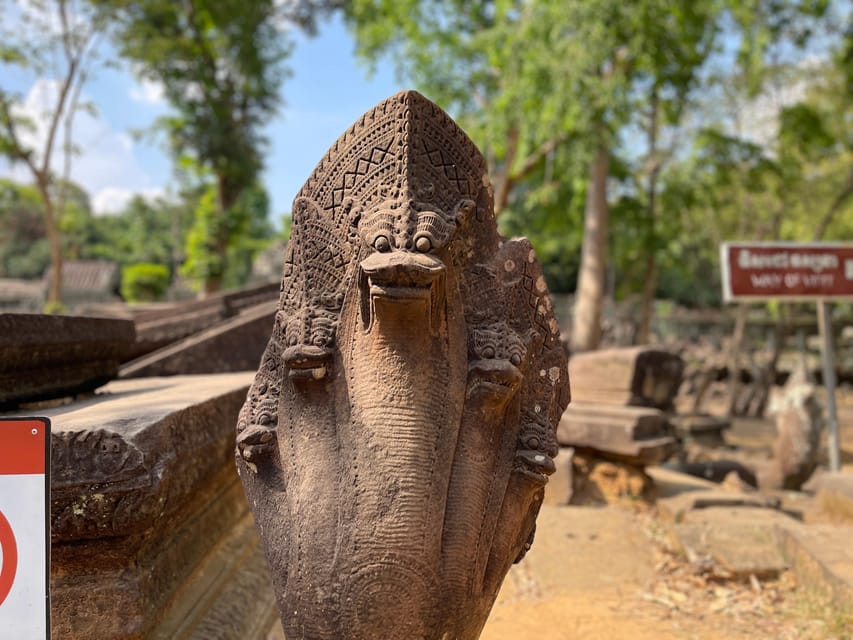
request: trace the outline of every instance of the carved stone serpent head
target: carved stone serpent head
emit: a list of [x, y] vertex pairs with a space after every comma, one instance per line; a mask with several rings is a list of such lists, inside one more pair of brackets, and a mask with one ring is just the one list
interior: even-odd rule
[[287, 637], [311, 639], [366, 638], [468, 639], [478, 637], [504, 576], [530, 545], [547, 475], [554, 471], [555, 427], [569, 399], [566, 363], [545, 281], [528, 240], [505, 240], [498, 236], [484, 158], [466, 135], [441, 109], [416, 92], [406, 91], [387, 99], [362, 116], [330, 149], [296, 198], [274, 331], [237, 425], [237, 464], [267, 557]]

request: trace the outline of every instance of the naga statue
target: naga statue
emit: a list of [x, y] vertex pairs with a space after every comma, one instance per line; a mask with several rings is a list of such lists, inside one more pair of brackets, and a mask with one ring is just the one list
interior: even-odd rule
[[570, 398], [566, 362], [546, 283], [527, 239], [505, 240], [498, 234], [486, 164], [479, 150], [445, 112], [417, 92], [405, 91], [383, 101], [356, 121], [329, 150], [294, 200], [291, 238], [286, 250], [279, 305], [271, 337], [237, 425], [237, 465], [264, 549], [287, 638], [311, 640], [458, 640], [478, 638], [506, 572], [530, 547], [547, 477], [555, 470], [555, 427]]

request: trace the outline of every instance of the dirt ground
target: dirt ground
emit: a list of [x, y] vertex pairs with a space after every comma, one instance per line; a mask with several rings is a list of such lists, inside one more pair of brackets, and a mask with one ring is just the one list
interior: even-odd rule
[[800, 587], [790, 571], [773, 581], [734, 581], [696, 571], [681, 555], [669, 549], [666, 532], [654, 512], [643, 512], [623, 506], [591, 507], [557, 507], [545, 505], [539, 519], [537, 540], [527, 558], [510, 572], [482, 635], [482, 640], [530, 639], [544, 637], [559, 639], [597, 638], [617, 640], [670, 639], [824, 639], [853, 637], [853, 620]]
[[[669, 538], [665, 522], [652, 506], [612, 505], [604, 507], [570, 507], [545, 504], [539, 517], [535, 544], [523, 562], [513, 567], [507, 578], [482, 635], [482, 640], [500, 640], [601, 638], [607, 640], [681, 639], [686, 640], [732, 639], [837, 640], [853, 638], [853, 612], [836, 608], [799, 583], [791, 571], [771, 581], [733, 580], [691, 565]], [[771, 421], [748, 420], [735, 424], [729, 440], [755, 448], [769, 444], [775, 434]], [[839, 392], [842, 459], [847, 469], [853, 471], [853, 390]]]

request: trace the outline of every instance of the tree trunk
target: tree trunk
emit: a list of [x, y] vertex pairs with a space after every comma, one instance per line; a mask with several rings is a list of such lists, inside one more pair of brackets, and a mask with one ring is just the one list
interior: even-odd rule
[[640, 320], [639, 326], [635, 338], [635, 344], [648, 344], [650, 337], [650, 332], [654, 302], [658, 279], [658, 267], [655, 251], [650, 251], [647, 257], [645, 279], [641, 297]]
[[494, 209], [495, 215], [499, 216], [507, 204], [514, 184], [512, 177], [512, 168], [518, 148], [519, 134], [517, 127], [511, 127], [508, 135], [507, 146], [507, 152], [501, 167], [494, 172], [493, 177], [493, 183], [495, 186]]
[[225, 272], [227, 268], [227, 251], [230, 240], [231, 226], [228, 216], [232, 215], [232, 209], [237, 202], [243, 187], [235, 184], [223, 175], [217, 175], [217, 195], [220, 218], [215, 226], [212, 242], [213, 250], [218, 256], [217, 268], [215, 272], [207, 274], [203, 283], [202, 292], [202, 297], [206, 297], [221, 290]]
[[62, 306], [61, 294], [62, 284], [62, 264], [63, 260], [61, 238], [47, 178], [38, 175], [37, 184], [44, 206], [46, 232], [50, 249], [51, 261], [48, 278], [48, 289], [45, 310], [50, 313], [58, 312]]
[[656, 232], [656, 196], [657, 182], [661, 167], [661, 162], [658, 155], [659, 99], [657, 88], [653, 86], [650, 97], [650, 108], [648, 128], [648, 154], [646, 162], [648, 176], [647, 183], [647, 192], [648, 238], [644, 244], [647, 253], [644, 283], [641, 296], [640, 321], [638, 329], [635, 336], [634, 344], [647, 344], [649, 340], [654, 301], [657, 288], [658, 270], [658, 264], [656, 258], [657, 247]]
[[201, 294], [201, 298], [206, 298], [218, 292], [222, 289], [223, 274], [221, 271], [216, 273], [208, 273], [204, 280]]
[[601, 335], [601, 313], [604, 294], [606, 247], [608, 228], [608, 207], [606, 189], [609, 170], [609, 150], [605, 143], [600, 143], [591, 165], [589, 187], [587, 192], [584, 219], [584, 234], [580, 269], [576, 294], [571, 346], [573, 352], [593, 350], [599, 346]]

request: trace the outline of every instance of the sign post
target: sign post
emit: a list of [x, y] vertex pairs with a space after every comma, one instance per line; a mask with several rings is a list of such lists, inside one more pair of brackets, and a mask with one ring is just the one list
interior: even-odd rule
[[813, 301], [817, 303], [822, 355], [824, 385], [827, 393], [829, 468], [835, 472], [840, 471], [840, 446], [835, 391], [836, 383], [830, 300], [853, 300], [853, 243], [766, 243], [732, 242], [721, 244], [721, 260], [724, 301], [764, 301], [778, 299], [789, 301]]
[[840, 443], [835, 393], [836, 383], [831, 312], [829, 305], [824, 299], [817, 303], [818, 309], [818, 318], [820, 330], [824, 384], [827, 392], [828, 436], [829, 459], [831, 471], [836, 472], [840, 470]]
[[50, 635], [49, 614], [49, 567], [50, 533], [49, 504], [50, 495], [49, 466], [50, 422], [44, 418], [0, 418], [0, 637], [18, 640], [46, 640]]

